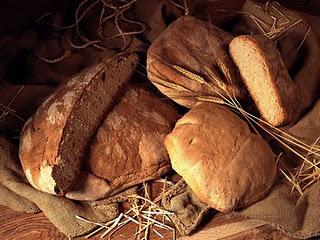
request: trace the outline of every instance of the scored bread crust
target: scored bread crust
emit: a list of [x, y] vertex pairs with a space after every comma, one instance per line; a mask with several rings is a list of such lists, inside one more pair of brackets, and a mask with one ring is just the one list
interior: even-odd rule
[[135, 68], [138, 58], [134, 53], [130, 55], [124, 55], [111, 59], [105, 60], [89, 68], [83, 70], [81, 73], [71, 77], [69, 81], [62, 85], [42, 104], [34, 115], [27, 122], [21, 132], [19, 155], [23, 168], [28, 180], [35, 188], [49, 193], [63, 195], [71, 188], [77, 178], [87, 146], [98, 126], [113, 103], [115, 99], [116, 95], [130, 78]]
[[224, 212], [228, 212], [238, 208], [248, 206], [266, 195], [273, 184], [276, 177], [276, 169], [275, 156], [267, 143], [259, 136], [251, 132], [246, 122], [242, 120], [235, 114], [224, 107], [211, 103], [203, 103], [194, 107], [177, 122], [175, 128], [165, 139], [165, 145], [169, 154], [173, 168], [186, 182], [198, 197], [202, 201], [217, 210]]
[[229, 51], [232, 58], [239, 70], [241, 77], [256, 105], [263, 119], [265, 120], [274, 126], [278, 126], [291, 123], [296, 121], [301, 111], [300, 96], [296, 85], [291, 79], [279, 52], [272, 41], [263, 36], [253, 35], [255, 36], [243, 35], [237, 37], [232, 40], [229, 46]]

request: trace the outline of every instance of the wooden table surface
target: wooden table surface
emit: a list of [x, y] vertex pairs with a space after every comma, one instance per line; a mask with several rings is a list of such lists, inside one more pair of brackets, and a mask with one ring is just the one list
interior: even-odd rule
[[[268, 225], [263, 225], [259, 227], [253, 227], [257, 224], [251, 220], [245, 219], [237, 215], [231, 214], [217, 214], [212, 219], [193, 235], [186, 237], [177, 237], [181, 240], [211, 240], [215, 239], [234, 240], [294, 240], [294, 239]], [[16, 212], [0, 205], [0, 240], [67, 240], [68, 238], [63, 234], [45, 217], [43, 213], [35, 214], [29, 214]], [[132, 228], [129, 226], [115, 236], [113, 239], [134, 239], [132, 236], [134, 232]], [[162, 232], [165, 239], [171, 239], [171, 233], [167, 232]], [[163, 239], [156, 235], [151, 235], [150, 240], [158, 240]], [[95, 237], [91, 240], [96, 240], [100, 237]], [[75, 239], [83, 239], [84, 237]]]

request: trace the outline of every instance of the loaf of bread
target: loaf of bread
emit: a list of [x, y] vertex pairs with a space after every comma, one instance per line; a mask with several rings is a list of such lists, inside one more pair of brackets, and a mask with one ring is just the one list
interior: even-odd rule
[[291, 123], [297, 120], [301, 110], [300, 97], [298, 89], [296, 85], [291, 79], [282, 59], [280, 53], [272, 41], [263, 36], [257, 35], [252, 36], [248, 35], [244, 35], [236, 37], [232, 40], [229, 47], [231, 56], [238, 68], [242, 78], [262, 117], [265, 120], [274, 126], [278, 126]]
[[[204, 97], [221, 97], [220, 95], [227, 96], [226, 90], [232, 96], [236, 96], [239, 101], [245, 99], [247, 95], [244, 87], [241, 82], [238, 72], [228, 53], [228, 46], [232, 36], [208, 22], [203, 21], [190, 16], [183, 16], [169, 26], [152, 44], [148, 50], [147, 57], [147, 69], [148, 77], [155, 86], [164, 94], [178, 103], [186, 107], [190, 108], [200, 101], [199, 98]], [[209, 84], [204, 84], [191, 77], [192, 73], [202, 77]], [[187, 70], [190, 74], [185, 74], [177, 69], [177, 67]]]
[[171, 166], [169, 158], [163, 142], [165, 136], [171, 132], [176, 122], [180, 116], [174, 108], [157, 97], [144, 87], [140, 86], [130, 85], [128, 89], [118, 104], [112, 110], [99, 128], [90, 146], [90, 153], [86, 162], [88, 170], [97, 177], [107, 180], [110, 185], [112, 193], [118, 192], [125, 188], [135, 185], [144, 181], [157, 178], [171, 170]]
[[183, 177], [186, 182], [198, 197], [201, 200], [213, 208], [223, 212], [227, 212], [242, 207], [248, 206], [266, 195], [274, 182], [276, 175], [276, 169], [275, 156], [267, 143], [258, 135], [251, 133], [247, 123], [239, 118], [236, 114], [224, 107], [213, 103], [202, 103], [193, 108], [177, 122], [173, 131], [165, 139], [165, 144], [174, 170]]
[[81, 168], [86, 150], [96, 130], [115, 101], [116, 96], [131, 77], [137, 63], [137, 56], [133, 54], [131, 55], [124, 55], [103, 61], [87, 69], [76, 75], [55, 91], [39, 108], [35, 115], [27, 121], [21, 133], [21, 138], [19, 156], [25, 173], [30, 183], [36, 188], [49, 193], [62, 195], [69, 191], [77, 179]]

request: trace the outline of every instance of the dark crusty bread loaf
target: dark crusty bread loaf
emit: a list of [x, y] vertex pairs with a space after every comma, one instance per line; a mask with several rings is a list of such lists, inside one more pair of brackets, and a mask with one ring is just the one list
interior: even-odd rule
[[[219, 97], [219, 95], [227, 96], [225, 90], [232, 96], [235, 95], [239, 101], [245, 99], [247, 94], [234, 64], [228, 53], [228, 45], [232, 39], [231, 35], [209, 23], [190, 16], [183, 16], [170, 25], [152, 44], [148, 50], [147, 57], [147, 69], [148, 77], [155, 86], [164, 94], [183, 106], [191, 108], [199, 101], [198, 97]], [[211, 87], [190, 78], [175, 69], [175, 65], [204, 78]], [[218, 86], [217, 82], [224, 84], [225, 89]], [[179, 87], [174, 86], [179, 85]]]
[[236, 114], [224, 107], [213, 103], [202, 103], [193, 108], [177, 122], [175, 128], [165, 139], [165, 145], [169, 154], [173, 168], [177, 173], [181, 175], [200, 200], [217, 210], [227, 212], [238, 208], [247, 206], [263, 197], [271, 187], [276, 177], [276, 169], [275, 156], [267, 143], [258, 135], [251, 133], [247, 123], [239, 118]]
[[266, 121], [275, 126], [287, 124], [296, 121], [299, 116], [301, 109], [300, 98], [297, 86], [295, 84], [291, 79], [281, 57], [280, 53], [272, 41], [263, 36], [255, 35], [256, 36], [245, 35], [236, 37], [232, 40], [229, 47], [231, 55], [240, 72], [242, 78], [261, 115]]
[[19, 154], [24, 171], [30, 183], [36, 188], [46, 192], [61, 195], [66, 193], [73, 185], [80, 171], [85, 151], [96, 130], [113, 103], [116, 95], [130, 78], [135, 68], [137, 61], [137, 56], [133, 54], [119, 56], [115, 58], [106, 60], [89, 68], [84, 70], [79, 74], [74, 76], [62, 86], [61, 86], [41, 105], [33, 117], [29, 119], [22, 130]]
[[169, 158], [163, 142], [166, 135], [172, 131], [175, 123], [180, 116], [174, 108], [154, 95], [144, 87], [130, 84], [123, 97], [108, 115], [99, 129], [91, 144], [89, 157], [86, 163], [90, 172], [99, 177], [107, 180], [110, 185], [112, 191], [119, 191], [130, 186], [140, 183], [144, 181], [157, 178], [166, 173], [171, 169]]

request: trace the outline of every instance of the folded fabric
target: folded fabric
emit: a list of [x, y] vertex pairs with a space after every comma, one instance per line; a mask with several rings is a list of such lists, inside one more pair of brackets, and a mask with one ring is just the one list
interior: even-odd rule
[[182, 178], [181, 180], [172, 187], [169, 191], [165, 193], [162, 200], [162, 204], [165, 209], [174, 213], [171, 217], [171, 219], [175, 225], [181, 235], [187, 235], [195, 231], [204, 218], [206, 216], [210, 209], [207, 205], [200, 201], [196, 195], [192, 191], [188, 186]]

